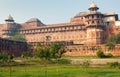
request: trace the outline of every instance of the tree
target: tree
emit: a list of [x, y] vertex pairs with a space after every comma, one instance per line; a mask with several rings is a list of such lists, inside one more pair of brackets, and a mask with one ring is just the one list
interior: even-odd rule
[[0, 58], [4, 64], [5, 63], [8, 61], [8, 56], [7, 52], [3, 51], [4, 52], [0, 53]]
[[104, 45], [106, 46], [108, 50], [112, 50], [115, 49], [115, 45], [117, 45], [113, 42], [108, 42]]
[[38, 57], [40, 58], [49, 60], [51, 58], [61, 58], [64, 52], [65, 54], [66, 51], [64, 46], [61, 46], [63, 45], [59, 43], [55, 43], [50, 46], [42, 46], [38, 43], [36, 46], [35, 51], [34, 49], [34, 54]]
[[120, 34], [119, 32], [116, 36], [116, 43], [119, 44], [120, 44]]
[[50, 48], [51, 57], [54, 58], [61, 58], [62, 54], [66, 52], [65, 48], [63, 47], [65, 46], [61, 46], [63, 45], [59, 43], [55, 43], [51, 45]]
[[35, 51], [34, 55], [35, 53], [36, 57], [38, 57], [42, 59], [46, 59], [49, 60], [50, 58], [50, 51], [49, 47], [45, 46], [41, 46], [40, 43], [37, 43], [36, 47], [34, 53]]
[[21, 34], [17, 34], [13, 36], [12, 35], [11, 39], [17, 41], [26, 41], [25, 36]]
[[108, 39], [108, 40], [105, 45], [106, 46], [108, 50], [112, 50], [116, 47], [115, 46], [117, 43], [119, 36], [117, 35], [111, 35]]
[[116, 39], [117, 41], [116, 37], [117, 39], [116, 35], [113, 35], [109, 36], [107, 43], [109, 42], [116, 43]]
[[59, 53], [55, 53], [57, 54], [57, 58], [61, 58], [62, 56], [66, 51], [65, 47], [63, 46], [61, 46], [61, 47], [58, 52]]

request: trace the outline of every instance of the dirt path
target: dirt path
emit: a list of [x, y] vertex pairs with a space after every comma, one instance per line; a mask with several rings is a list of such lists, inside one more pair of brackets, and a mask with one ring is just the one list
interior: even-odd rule
[[91, 64], [107, 64], [109, 62], [119, 62], [120, 64], [120, 59], [70, 59], [72, 64], [81, 64], [86, 61], [90, 61]]

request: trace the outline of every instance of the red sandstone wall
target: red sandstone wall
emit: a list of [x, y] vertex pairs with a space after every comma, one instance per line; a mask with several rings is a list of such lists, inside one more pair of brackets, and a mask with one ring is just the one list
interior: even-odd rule
[[114, 48], [116, 49], [110, 50], [108, 51], [106, 47], [103, 45], [101, 46], [71, 46], [67, 47], [67, 52], [63, 55], [68, 56], [96, 56], [96, 52], [98, 49], [102, 49], [105, 54], [110, 53], [114, 55], [115, 56], [120, 56], [120, 45], [118, 45]]

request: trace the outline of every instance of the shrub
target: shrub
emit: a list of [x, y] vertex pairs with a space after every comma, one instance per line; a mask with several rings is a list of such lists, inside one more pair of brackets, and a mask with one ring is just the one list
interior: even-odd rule
[[0, 60], [5, 61], [9, 60], [8, 59], [8, 55], [7, 52], [4, 52], [0, 53]]
[[97, 52], [96, 53], [99, 58], [105, 58], [105, 55], [102, 50], [97, 50]]
[[62, 64], [70, 64], [70, 60], [65, 59], [61, 59], [57, 61], [59, 62], [57, 63]]
[[101, 50], [97, 50], [97, 53], [96, 53], [99, 58], [110, 58], [114, 56], [110, 53], [109, 53], [105, 55], [103, 51]]
[[66, 59], [58, 59], [60, 60], [54, 59], [56, 60], [52, 60], [52, 63], [57, 64], [70, 64], [70, 60]]
[[107, 58], [113, 57], [114, 56], [110, 53], [109, 53], [107, 54], [106, 55]]
[[88, 61], [84, 61], [82, 65], [84, 67], [89, 67], [90, 65], [90, 61], [86, 60]]
[[113, 63], [108, 63], [109, 66], [113, 68], [120, 68], [120, 63], [118, 62], [111, 62]]

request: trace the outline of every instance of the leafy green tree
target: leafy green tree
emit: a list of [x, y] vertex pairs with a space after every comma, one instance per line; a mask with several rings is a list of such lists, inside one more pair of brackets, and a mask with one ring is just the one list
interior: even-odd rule
[[45, 46], [41, 46], [38, 42], [34, 51], [34, 53], [36, 56], [37, 57], [44, 59], [45, 59], [49, 60], [50, 58], [50, 51], [49, 47]]
[[57, 58], [55, 59], [60, 58], [61, 58], [64, 52], [65, 54], [66, 51], [64, 46], [61, 46], [63, 45], [59, 43], [55, 43], [50, 46], [42, 46], [39, 44], [37, 44], [35, 49], [34, 52], [35, 55], [40, 58], [49, 60], [51, 58]]
[[17, 34], [11, 37], [12, 40], [21, 41], [26, 41], [25, 36], [21, 34]]
[[44, 48], [46, 49], [43, 49], [44, 56], [43, 57], [47, 60], [51, 59], [50, 58], [50, 49], [48, 48]]
[[53, 58], [57, 58], [59, 54], [59, 51], [62, 45], [58, 43], [55, 43], [50, 46], [51, 57]]
[[66, 51], [65, 47], [63, 46], [61, 46], [61, 47], [58, 52], [59, 53], [56, 53], [58, 58], [61, 58], [62, 56]]
[[51, 57], [54, 58], [61, 58], [61, 56], [64, 55], [62, 54], [66, 52], [64, 45], [63, 47], [62, 44], [58, 43], [55, 43], [51, 45], [50, 48]]

